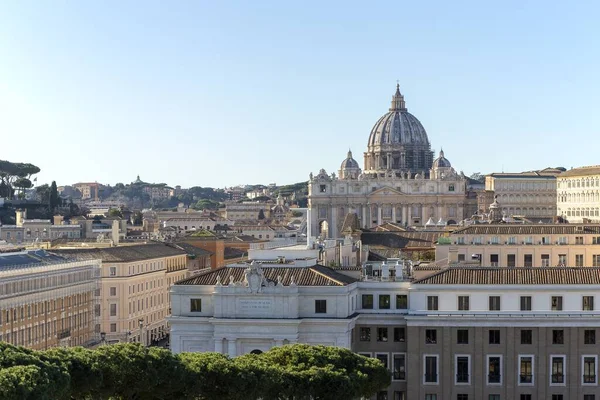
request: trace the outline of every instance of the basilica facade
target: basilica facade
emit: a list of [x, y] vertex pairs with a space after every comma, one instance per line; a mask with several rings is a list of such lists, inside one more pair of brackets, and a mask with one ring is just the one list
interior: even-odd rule
[[466, 179], [463, 174], [457, 174], [442, 151], [435, 160], [426, 131], [420, 121], [407, 110], [404, 98], [397, 86], [389, 111], [376, 122], [370, 133], [364, 159], [364, 171], [349, 151], [337, 174], [329, 174], [322, 168], [317, 175], [310, 174], [309, 185], [309, 215], [310, 237], [336, 238], [341, 236], [341, 226], [347, 213], [357, 213], [363, 228], [369, 228], [389, 222], [407, 226], [420, 227], [424, 226], [454, 224], [464, 219]]

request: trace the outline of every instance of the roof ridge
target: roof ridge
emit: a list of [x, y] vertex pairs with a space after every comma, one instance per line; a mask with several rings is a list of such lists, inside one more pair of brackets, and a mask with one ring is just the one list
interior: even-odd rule
[[[342, 282], [330, 276], [315, 269], [315, 266], [308, 267], [312, 272], [329, 279], [341, 286], [345, 286], [346, 285]], [[336, 271], [330, 270], [334, 272]], [[327, 268], [329, 267], [324, 267]]]

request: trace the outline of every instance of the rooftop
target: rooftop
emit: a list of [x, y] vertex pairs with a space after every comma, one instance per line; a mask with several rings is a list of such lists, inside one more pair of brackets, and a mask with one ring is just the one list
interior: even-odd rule
[[451, 235], [462, 235], [466, 234], [471, 235], [511, 235], [560, 234], [566, 235], [573, 234], [600, 234], [600, 224], [513, 224], [476, 224], [455, 230]]
[[189, 254], [185, 250], [164, 244], [160, 243], [147, 244], [104, 248], [67, 249], [60, 249], [52, 250], [52, 253], [62, 256], [79, 260], [83, 260], [100, 259], [104, 262], [126, 262], [150, 259]]
[[54, 264], [68, 261], [63, 257], [49, 253], [43, 250], [29, 250], [27, 251], [23, 251], [8, 253], [0, 253], [0, 269], [18, 266], [25, 266], [33, 264], [39, 265], [40, 264]]
[[600, 175], [600, 165], [595, 165], [591, 166], [587, 166], [571, 169], [567, 171], [566, 171], [559, 175], [559, 178], [575, 176]]
[[515, 268], [493, 267], [450, 267], [432, 275], [414, 282], [414, 284], [447, 285], [600, 285], [600, 268], [594, 267], [565, 267]]
[[[277, 282], [277, 277], [281, 275], [281, 281], [284, 286], [289, 286], [292, 280], [299, 286], [345, 286], [356, 282], [357, 280], [343, 274], [337, 272], [330, 268], [319, 265], [308, 267], [289, 267], [284, 265], [280, 267], [268, 266], [262, 266], [265, 278], [270, 281]], [[230, 280], [231, 275], [235, 283], [243, 280], [246, 267], [230, 266], [232, 267], [224, 267], [188, 278], [177, 282], [176, 285], [207, 285], [214, 286], [217, 282], [217, 277], [220, 277], [221, 284], [226, 285]]]

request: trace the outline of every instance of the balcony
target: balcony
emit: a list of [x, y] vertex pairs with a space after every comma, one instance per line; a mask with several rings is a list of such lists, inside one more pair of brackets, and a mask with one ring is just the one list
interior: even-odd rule
[[491, 373], [489, 374], [488, 375], [488, 383], [500, 383], [501, 381], [501, 374]]
[[554, 383], [564, 383], [564, 374], [552, 374], [551, 377], [551, 382]]
[[589, 384], [593, 384], [596, 383], [596, 375], [583, 375], [583, 383]]
[[532, 374], [520, 374], [519, 379], [519, 383], [526, 384], [530, 384], [533, 382], [533, 378]]
[[459, 383], [469, 383], [469, 374], [465, 373], [458, 373], [456, 376], [456, 382]]

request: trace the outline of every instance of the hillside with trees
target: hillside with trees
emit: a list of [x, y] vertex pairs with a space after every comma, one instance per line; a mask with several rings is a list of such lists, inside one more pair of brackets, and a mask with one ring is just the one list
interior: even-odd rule
[[262, 354], [249, 354], [234, 358], [218, 353], [185, 353], [174, 355], [168, 350], [156, 347], [144, 347], [139, 344], [102, 345], [94, 351], [82, 348], [55, 348], [44, 351], [35, 351], [0, 342], [0, 400], [65, 400], [69, 399], [110, 400], [158, 399], [235, 400], [330, 400], [368, 398], [390, 384], [390, 373], [378, 359], [364, 357], [340, 347], [312, 346], [299, 344], [274, 348]]

